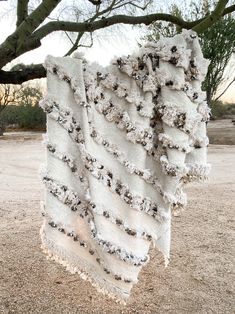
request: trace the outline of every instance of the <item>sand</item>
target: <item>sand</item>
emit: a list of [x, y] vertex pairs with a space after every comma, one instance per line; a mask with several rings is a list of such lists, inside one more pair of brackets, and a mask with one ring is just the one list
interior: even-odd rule
[[42, 134], [23, 134], [7, 135], [4, 140], [0, 140], [0, 219], [1, 223], [0, 234], [0, 313], [39, 313], [48, 314], [61, 313], [65, 314], [86, 313], [161, 313], [191, 313], [235, 313], [235, 305], [234, 286], [235, 280], [233, 263], [235, 255], [234, 241], [235, 229], [234, 219], [235, 187], [235, 146], [217, 145], [209, 145], [209, 160], [212, 164], [213, 168], [210, 180], [203, 184], [192, 184], [187, 187], [188, 199], [188, 207], [181, 216], [173, 218], [171, 261], [169, 267], [165, 268], [161, 254], [153, 250], [151, 261], [142, 271], [139, 277], [139, 282], [134, 288], [131, 296], [126, 306], [120, 305], [99, 293], [88, 283], [80, 279], [78, 275], [71, 275], [61, 266], [46, 259], [40, 248], [39, 230], [42, 221], [39, 204], [42, 197], [42, 188], [38, 176], [38, 168], [44, 157], [44, 152], [40, 142]]
[[209, 122], [208, 127], [208, 134], [210, 139], [210, 143], [213, 144], [220, 144], [235, 145], [235, 124], [231, 121], [235, 119], [230, 118], [232, 119], [223, 119], [212, 121]]

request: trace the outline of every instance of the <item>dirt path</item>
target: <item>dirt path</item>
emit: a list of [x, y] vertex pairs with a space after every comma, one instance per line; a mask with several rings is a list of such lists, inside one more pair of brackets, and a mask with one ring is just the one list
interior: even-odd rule
[[208, 135], [210, 139], [210, 143], [213, 144], [222, 144], [231, 145], [235, 145], [235, 123], [232, 122], [232, 118], [230, 119], [224, 119], [212, 121], [211, 120], [208, 124]]
[[39, 202], [42, 195], [41, 188], [37, 173], [39, 165], [45, 156], [40, 141], [40, 134], [31, 139], [9, 138], [0, 142], [0, 225], [0, 313], [15, 313], [24, 314], [39, 313], [48, 314], [61, 313], [65, 314], [86, 313], [139, 313], [143, 314], [154, 313], [181, 313], [189, 314], [198, 313], [234, 313], [235, 309], [234, 283], [235, 279], [233, 265], [235, 254], [234, 244], [235, 162], [235, 146], [210, 146], [209, 151], [209, 159], [213, 166], [213, 170], [210, 181], [205, 184], [194, 184], [187, 187], [189, 202], [187, 209], [181, 216], [173, 219], [171, 262], [168, 268], [164, 269], [162, 256], [153, 250], [152, 260], [141, 272], [139, 283], [134, 287], [131, 297], [126, 307], [117, 304], [100, 294], [88, 283], [82, 280], [76, 275], [69, 274], [59, 265], [46, 259], [40, 248], [39, 230], [41, 223]]

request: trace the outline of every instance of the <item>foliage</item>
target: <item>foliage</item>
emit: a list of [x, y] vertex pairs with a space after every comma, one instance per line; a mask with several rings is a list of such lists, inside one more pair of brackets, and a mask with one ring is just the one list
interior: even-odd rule
[[[210, 64], [208, 68], [208, 72], [203, 85], [203, 89], [207, 92], [207, 102], [210, 104], [212, 100], [215, 96], [219, 86], [224, 82], [224, 71], [232, 55], [235, 51], [235, 21], [232, 15], [229, 15], [220, 19], [209, 28], [200, 33], [199, 36], [204, 57], [210, 60]], [[210, 15], [210, 10], [214, 5], [214, 1], [210, 0], [204, 0], [200, 5], [196, 2], [191, 2], [189, 10], [181, 10], [181, 8], [174, 4], [170, 9], [172, 15], [173, 14], [180, 18], [184, 18], [188, 20], [196, 18], [199, 19], [206, 15]], [[171, 23], [156, 22], [149, 26], [149, 32], [144, 39], [151, 40], [159, 40], [160, 35], [169, 36], [173, 36], [180, 31], [180, 28]]]
[[225, 104], [220, 101], [212, 101], [211, 106], [211, 110], [212, 118], [219, 118], [228, 117], [230, 116], [235, 117], [235, 104]]
[[[2, 103], [0, 106], [0, 124], [2, 129], [11, 124], [16, 125], [20, 128], [34, 129], [37, 128], [44, 129], [45, 127], [46, 118], [45, 114], [38, 104], [43, 95], [41, 88], [37, 86], [24, 85], [20, 88], [12, 88], [12, 85], [8, 85], [6, 89], [9, 93], [7, 95], [7, 99], [12, 100], [7, 103]], [[1, 93], [0, 98], [1, 100]]]
[[43, 94], [41, 90], [40, 87], [27, 85], [22, 88], [19, 90], [20, 98], [19, 105], [30, 106], [38, 105], [38, 104], [41, 98], [42, 100]]
[[26, 85], [20, 86], [9, 84], [0, 84], [0, 113], [7, 105], [11, 104], [28, 105], [33, 105], [38, 104], [39, 100], [42, 98], [43, 94], [41, 89], [40, 86], [35, 85], [35, 86], [24, 84]]
[[42, 129], [44, 130], [46, 126], [46, 116], [42, 109], [37, 105], [31, 106], [33, 105], [23, 105], [17, 106], [13, 105], [9, 105], [5, 110], [1, 112], [0, 117], [0, 121], [6, 126], [13, 125], [20, 128], [29, 129]]
[[205, 57], [210, 60], [208, 71], [206, 78], [204, 82], [204, 88], [207, 92], [207, 100], [209, 104], [212, 98], [214, 98], [219, 87], [224, 80], [224, 72], [227, 65], [232, 55], [235, 51], [235, 20], [230, 15], [226, 18], [222, 19], [217, 22], [211, 27], [210, 31], [206, 30], [201, 35], [201, 40], [202, 50]]

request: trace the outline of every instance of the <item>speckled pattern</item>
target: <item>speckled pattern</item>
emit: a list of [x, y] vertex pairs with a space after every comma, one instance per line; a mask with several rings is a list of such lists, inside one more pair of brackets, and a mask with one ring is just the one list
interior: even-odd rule
[[191, 313], [233, 313], [235, 309], [234, 292], [234, 270], [232, 264], [235, 255], [234, 248], [235, 171], [234, 162], [235, 146], [225, 146], [221, 145], [209, 147], [209, 161], [213, 165], [210, 182], [202, 184], [195, 183], [191, 184], [186, 188], [189, 195], [189, 203], [182, 217], [173, 217], [173, 234], [171, 260], [170, 265], [165, 270], [163, 258], [155, 250], [151, 252], [152, 258], [149, 264], [143, 268], [140, 277], [142, 284], [135, 286], [126, 306], [118, 305], [107, 297], [99, 294], [88, 282], [84, 281], [77, 275], [71, 275], [56, 263], [46, 260], [40, 248], [39, 230], [42, 219], [40, 214], [41, 184], [37, 174], [39, 165], [44, 157], [44, 152], [40, 142], [42, 136], [24, 136], [25, 141], [21, 135], [14, 139], [8, 135], [5, 141], [0, 140], [0, 217], [1, 221], [0, 238], [0, 313], [7, 314], [14, 313], [21, 314], [41, 313], [45, 314], [106, 313], [137, 313], [141, 314], [158, 313]]
[[[89, 281], [101, 292], [122, 303], [127, 300], [143, 266], [148, 263], [150, 244], [157, 248], [164, 256], [166, 266], [170, 258], [171, 226], [171, 216], [186, 206], [187, 196], [183, 189], [185, 182], [202, 181], [208, 177], [210, 166], [207, 162], [208, 138], [206, 134], [206, 124], [211, 114], [206, 102], [206, 93], [200, 89], [207, 71], [208, 61], [203, 56], [197, 34], [190, 30], [182, 30], [181, 33], [169, 38], [162, 37], [156, 42], [148, 42], [131, 55], [114, 58], [107, 67], [89, 63], [80, 55], [75, 54], [74, 58], [46, 56], [44, 65], [47, 70], [47, 93], [39, 105], [47, 114], [47, 139], [49, 144], [42, 177], [46, 187], [44, 209], [45, 214], [41, 232], [43, 250], [49, 258], [61, 264], [73, 273], [77, 273], [84, 279]], [[111, 211], [114, 221], [109, 221], [102, 211]], [[79, 177], [88, 182], [86, 190]], [[75, 169], [80, 173], [77, 179], [74, 174]], [[146, 234], [150, 234], [150, 239], [146, 239]], [[125, 233], [120, 225], [125, 226]]]

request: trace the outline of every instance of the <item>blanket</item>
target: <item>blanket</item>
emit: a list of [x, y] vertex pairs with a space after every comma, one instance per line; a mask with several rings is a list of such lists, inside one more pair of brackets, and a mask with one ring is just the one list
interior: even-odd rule
[[96, 63], [89, 64], [80, 53], [75, 53], [73, 57], [47, 57], [45, 63], [47, 71], [47, 94], [40, 104], [47, 114], [47, 135], [44, 140], [47, 151], [46, 156], [46, 165], [42, 173], [42, 180], [45, 185], [45, 203], [43, 207], [44, 222], [41, 230], [42, 248], [50, 258], [65, 266], [71, 272], [80, 274], [82, 278], [88, 280], [100, 291], [122, 302], [128, 298], [142, 268], [149, 260], [149, 251], [151, 244], [161, 251], [167, 265], [169, 261], [171, 233], [171, 216], [186, 205], [186, 196], [182, 189], [186, 182], [205, 180], [211, 167], [207, 162], [207, 153], [208, 139], [206, 135], [206, 123], [210, 116], [205, 93], [200, 88], [207, 71], [208, 61], [203, 58], [196, 32], [183, 30], [182, 33], [170, 38], [162, 38], [157, 42], [149, 42], [135, 53], [131, 55], [114, 58], [108, 67], [103, 67]]

